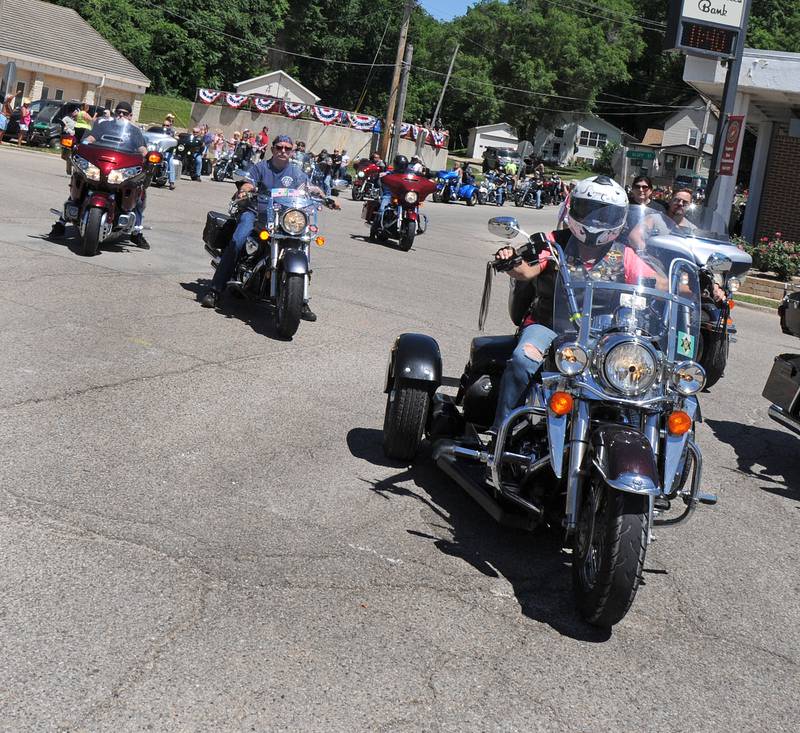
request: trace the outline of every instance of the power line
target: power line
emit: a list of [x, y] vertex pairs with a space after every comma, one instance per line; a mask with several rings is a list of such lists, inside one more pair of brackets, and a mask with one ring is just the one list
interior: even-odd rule
[[[606, 15], [602, 15], [584, 10], [580, 7], [572, 6], [571, 11], [603, 20], [614, 22], [622, 22], [623, 18], [616, 18]], [[645, 29], [664, 34], [666, 26], [663, 28], [649, 25], [650, 21], [634, 16], [626, 16], [630, 19], [638, 19], [639, 22]], [[554, 6], [561, 10], [564, 10], [563, 4], [557, 0], [541, 0], [544, 2]], [[591, 6], [595, 8], [600, 6]], [[600, 9], [605, 10], [605, 8]]]
[[587, 0], [572, 0], [581, 5], [586, 6], [610, 15], [617, 15], [627, 19], [635, 20], [658, 28], [662, 28], [666, 29], [666, 23], [627, 13], [621, 10], [617, 10], [592, 3]]

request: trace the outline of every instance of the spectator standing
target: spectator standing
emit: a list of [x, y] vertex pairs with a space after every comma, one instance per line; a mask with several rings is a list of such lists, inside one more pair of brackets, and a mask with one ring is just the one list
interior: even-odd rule
[[263, 160], [269, 148], [269, 129], [266, 125], [262, 127], [261, 133], [260, 131], [257, 136], [257, 141], [261, 152], [260, 157]]
[[422, 174], [423, 170], [423, 166], [418, 156], [414, 155], [416, 156], [412, 156], [411, 161], [409, 168], [410, 171], [416, 174]]
[[74, 136], [76, 129], [76, 121], [78, 114], [78, 108], [74, 108], [70, 114], [64, 116], [61, 121], [63, 128], [65, 134]]
[[19, 148], [21, 146], [23, 137], [25, 137], [27, 142], [27, 134], [31, 124], [30, 101], [28, 98], [24, 98], [20, 107], [19, 130], [17, 143]]
[[346, 178], [348, 169], [350, 164], [350, 157], [346, 149], [342, 149], [341, 154], [341, 173], [342, 177]]
[[78, 112], [75, 123], [76, 131], [75, 130], [76, 144], [79, 143], [92, 127], [94, 122], [94, 117], [88, 112], [89, 104], [84, 102], [81, 106]]
[[338, 179], [342, 177], [341, 168], [342, 157], [339, 151], [336, 148], [331, 156], [331, 175], [333, 179]]
[[323, 149], [317, 157], [317, 177], [319, 184], [323, 189], [325, 196], [331, 196], [331, 180], [332, 160], [326, 149]]
[[2, 140], [13, 112], [13, 101], [16, 95], [12, 94], [8, 94], [3, 100], [0, 110], [0, 144], [2, 144]]

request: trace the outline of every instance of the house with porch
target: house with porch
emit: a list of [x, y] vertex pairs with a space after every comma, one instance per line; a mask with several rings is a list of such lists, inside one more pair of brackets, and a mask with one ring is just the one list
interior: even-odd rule
[[621, 129], [593, 114], [585, 115], [567, 115], [560, 118], [550, 127], [538, 127], [533, 140], [533, 155], [552, 165], [564, 166], [574, 164], [594, 165], [600, 149], [607, 143], [615, 143], [620, 144], [629, 137]]

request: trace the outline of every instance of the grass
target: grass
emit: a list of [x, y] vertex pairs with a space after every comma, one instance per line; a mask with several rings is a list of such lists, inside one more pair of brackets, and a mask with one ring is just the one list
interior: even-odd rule
[[175, 127], [187, 128], [190, 124], [190, 115], [193, 102], [189, 99], [165, 95], [146, 94], [143, 98], [138, 121], [142, 123], [150, 123], [157, 124], [162, 123], [166, 114], [171, 113], [175, 115]]
[[770, 308], [777, 310], [780, 301], [762, 297], [739, 293], [734, 296], [734, 300]]

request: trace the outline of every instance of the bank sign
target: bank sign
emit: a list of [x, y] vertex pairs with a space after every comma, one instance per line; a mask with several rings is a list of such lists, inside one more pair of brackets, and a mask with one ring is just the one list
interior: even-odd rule
[[745, 4], [744, 0], [683, 0], [682, 19], [687, 20], [692, 20], [707, 24], [711, 24], [736, 29], [741, 28], [744, 17], [744, 10]]
[[742, 32], [749, 10], [751, 0], [669, 0], [664, 50], [680, 50], [688, 54], [721, 58], [730, 58], [734, 55], [738, 37]]

